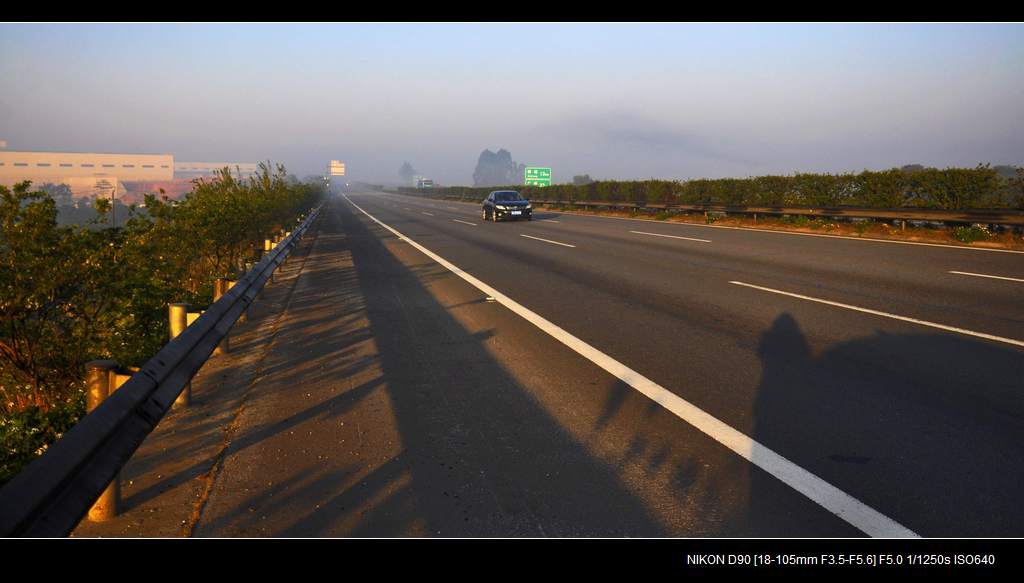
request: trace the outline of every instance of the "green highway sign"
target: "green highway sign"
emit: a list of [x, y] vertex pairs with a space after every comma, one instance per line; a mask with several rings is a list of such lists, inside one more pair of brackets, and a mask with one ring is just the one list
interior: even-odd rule
[[539, 167], [527, 167], [525, 170], [525, 185], [530, 186], [551, 186], [551, 168]]

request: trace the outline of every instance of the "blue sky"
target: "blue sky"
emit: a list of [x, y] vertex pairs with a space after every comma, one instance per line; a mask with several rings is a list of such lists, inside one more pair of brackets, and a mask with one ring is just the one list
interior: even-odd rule
[[518, 162], [553, 167], [556, 181], [585, 172], [596, 178], [682, 178], [872, 169], [919, 163], [937, 166], [1024, 163], [1024, 25], [514, 24], [326, 24], [34, 25], [0, 24], [0, 137], [12, 149], [168, 153], [187, 161], [282, 161], [299, 176], [320, 171], [331, 157], [346, 161], [353, 178], [395, 182], [400, 164], [408, 159], [421, 173], [447, 184], [469, 184], [478, 154], [485, 148], [507, 148]]

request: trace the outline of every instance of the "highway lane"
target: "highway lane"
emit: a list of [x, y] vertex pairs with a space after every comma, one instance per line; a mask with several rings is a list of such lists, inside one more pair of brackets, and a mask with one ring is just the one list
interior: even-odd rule
[[[763, 280], [746, 282], [813, 296], [817, 291], [822, 298], [994, 334], [1019, 339], [1022, 310], [1020, 282], [959, 275], [950, 271], [963, 271], [992, 276], [1024, 278], [1024, 255], [952, 247], [914, 246], [830, 237], [815, 237], [678, 224], [541, 212], [539, 217], [557, 217], [558, 224], [539, 219], [531, 223], [515, 223], [532, 236], [562, 232], [567, 242], [596, 240], [592, 245], [579, 244], [596, 251], [617, 253], [603, 246], [608, 240], [632, 247], [639, 252], [661, 244], [661, 249], [687, 255], [682, 261], [725, 272], [740, 266], [738, 274], [754, 272]], [[636, 232], [714, 241], [705, 248], [688, 246], [684, 240], [640, 234]], [[405, 204], [425, 204], [429, 208], [452, 208], [445, 202], [415, 200], [411, 203], [403, 196]], [[468, 216], [479, 212], [475, 206], [462, 205], [459, 215]]]
[[[1016, 282], [950, 274], [950, 269], [1012, 277], [1021, 274], [1021, 255], [605, 219], [550, 213], [537, 215], [559, 221], [484, 225], [473, 206], [392, 195], [354, 195], [352, 199], [375, 216], [550, 320], [888, 516], [925, 536], [1019, 535], [1015, 486], [1023, 475], [1020, 463], [1022, 351], [1020, 347], [731, 284], [737, 281], [995, 335], [1007, 340], [1020, 340], [1022, 290]], [[709, 243], [636, 234], [630, 230], [706, 239]], [[523, 234], [571, 245], [567, 247], [523, 238]]]

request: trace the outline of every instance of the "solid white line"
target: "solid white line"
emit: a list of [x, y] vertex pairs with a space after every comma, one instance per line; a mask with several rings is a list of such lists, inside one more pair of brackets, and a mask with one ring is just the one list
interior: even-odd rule
[[1024, 283], [1024, 279], [1010, 277], [990, 275], [974, 273], [957, 271], [949, 271], [949, 273], [970, 276], [1003, 280], [1016, 282], [1020, 282]]
[[523, 234], [520, 234], [520, 236], [541, 241], [562, 246], [574, 248], [577, 246], [568, 244], [541, 238]]
[[639, 221], [678, 226], [686, 226], [759, 232], [798, 236], [819, 237], [858, 241], [936, 247], [950, 249], [996, 252], [1019, 254], [1024, 254], [1024, 251], [978, 247], [974, 247], [944, 244], [894, 240], [815, 233], [811, 233], [744, 227], [738, 227], [722, 225], [712, 225], [696, 223], [671, 222], [631, 217], [617, 217], [597, 215], [570, 211], [558, 211], [564, 214], [592, 218]]
[[794, 293], [737, 281], [730, 281], [729, 283], [773, 293], [847, 309], [930, 327], [966, 335], [1008, 344], [1024, 347], [1024, 341], [1007, 338], [917, 319], [884, 312]]
[[873, 537], [918, 537], [915, 533], [811, 473], [675, 394], [605, 354], [515, 301], [374, 217], [343, 195], [348, 202], [372, 220], [405, 241], [479, 290], [595, 364], [632, 387], [732, 451], [769, 473], [848, 523]]
[[428, 212], [422, 211], [421, 210], [421, 214], [422, 214], [430, 216], [436, 216], [433, 214]]
[[546, 222], [559, 223], [561, 222], [557, 220], [547, 219], [542, 219], [542, 221]]
[[458, 219], [451, 219], [455, 222], [456, 222], [472, 226], [477, 226], [476, 224]]
[[678, 236], [662, 234], [646, 232], [634, 231], [630, 231], [630, 233], [662, 237], [678, 239], [700, 242], [710, 243], [712, 241], [709, 240], [694, 238]]

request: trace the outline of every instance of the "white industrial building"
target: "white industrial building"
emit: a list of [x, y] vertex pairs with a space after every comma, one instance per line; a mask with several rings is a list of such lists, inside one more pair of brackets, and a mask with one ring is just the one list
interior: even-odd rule
[[243, 177], [257, 171], [257, 164], [247, 163], [175, 162], [171, 154], [127, 154], [12, 151], [0, 149], [0, 184], [10, 187], [17, 182], [29, 180], [37, 187], [47, 183], [69, 185], [74, 197], [117, 196], [125, 193], [124, 183], [159, 183], [211, 175], [218, 170], [228, 166], [232, 172], [240, 171]]
[[219, 171], [225, 167], [228, 167], [232, 173], [240, 172], [243, 177], [254, 174], [258, 171], [258, 164], [254, 163], [222, 162], [175, 162], [173, 165], [174, 173], [176, 178], [185, 178], [211, 175]]
[[107, 196], [122, 189], [119, 183], [127, 181], [165, 181], [173, 179], [173, 156], [164, 154], [127, 155], [123, 154], [45, 152], [31, 152], [0, 150], [0, 184], [8, 186], [29, 179], [36, 187], [46, 183], [68, 184], [75, 196]]

